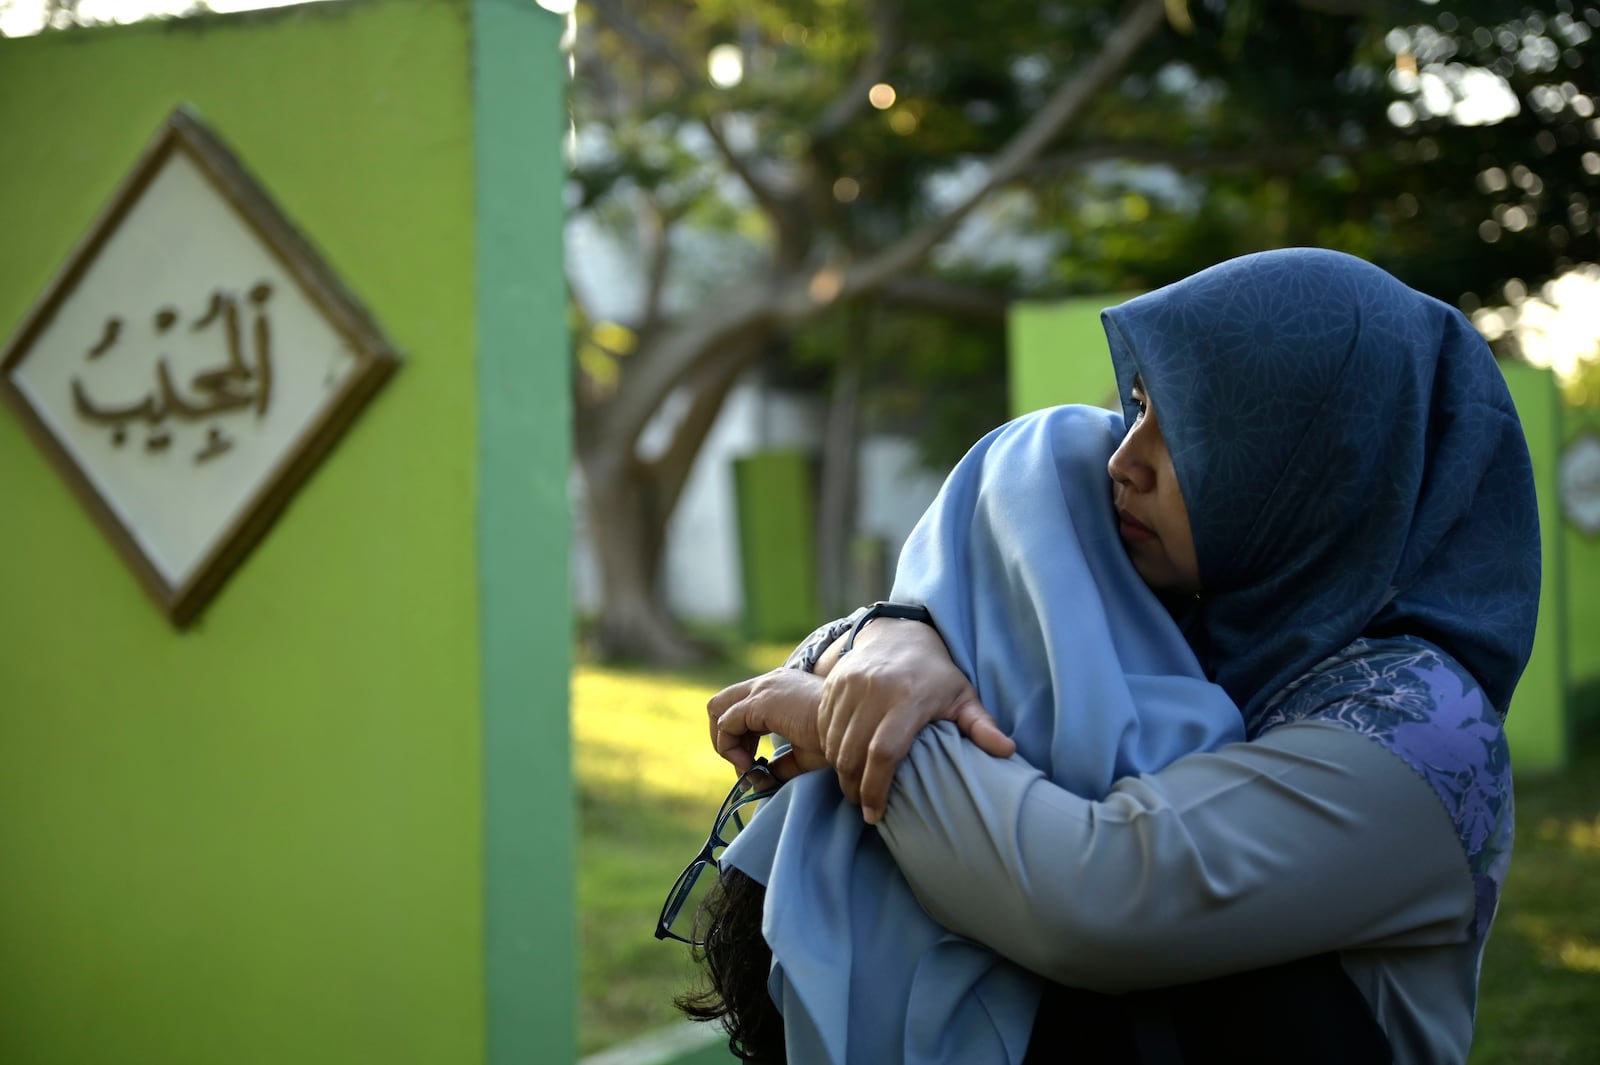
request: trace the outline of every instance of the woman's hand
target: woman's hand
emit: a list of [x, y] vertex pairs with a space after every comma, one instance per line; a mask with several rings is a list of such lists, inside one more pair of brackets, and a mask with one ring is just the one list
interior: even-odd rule
[[776, 732], [793, 745], [791, 756], [774, 760], [771, 767], [775, 776], [784, 781], [797, 773], [826, 767], [817, 724], [823, 685], [822, 678], [798, 669], [780, 668], [722, 689], [707, 702], [712, 745], [741, 774], [753, 766], [760, 737]]
[[880, 618], [861, 629], [853, 649], [834, 664], [823, 684], [816, 724], [824, 754], [837, 773], [845, 797], [862, 806], [866, 823], [875, 824], [883, 815], [893, 774], [922, 728], [933, 721], [950, 720], [982, 750], [997, 757], [1009, 757], [1017, 749], [980, 702], [968, 679], [957, 669], [936, 630], [920, 621]]

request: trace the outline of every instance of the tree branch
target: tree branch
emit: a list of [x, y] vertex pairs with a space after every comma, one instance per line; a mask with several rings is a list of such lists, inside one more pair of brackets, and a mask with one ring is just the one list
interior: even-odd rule
[[747, 332], [772, 322], [775, 304], [771, 284], [763, 279], [738, 285], [693, 312], [665, 322], [646, 351], [631, 360], [614, 394], [605, 402], [593, 405], [589, 412], [594, 439], [627, 439], [629, 450], [669, 390], [690, 375], [703, 358], [738, 344]]
[[878, 297], [886, 306], [911, 308], [943, 315], [993, 323], [1003, 323], [1014, 296], [1008, 292], [926, 275], [895, 278], [878, 289]]
[[[750, 331], [781, 322], [806, 321], [837, 300], [874, 292], [918, 263], [993, 191], [1014, 181], [1079, 114], [1098, 91], [1120, 74], [1142, 45], [1157, 32], [1165, 18], [1164, 0], [1138, 0], [1106, 39], [1101, 52], [1058, 89], [1034, 117], [996, 157], [983, 184], [942, 217], [855, 266], [791, 273], [777, 281], [759, 278], [737, 285], [694, 313], [664, 324], [647, 357], [633, 360], [613, 396], [590, 410], [595, 438], [635, 440], [664, 396], [710, 353], [741, 342]], [[613, 0], [593, 0], [597, 6], [615, 9]]]
[[[573, 410], [575, 439], [582, 442], [588, 434], [588, 419], [583, 415], [595, 402], [593, 386], [587, 376], [578, 366], [577, 351], [575, 347], [568, 353], [571, 364], [568, 376], [569, 392]], [[569, 304], [569, 323], [574, 316], [581, 325], [575, 332], [582, 332], [593, 319], [588, 309], [575, 286], [569, 283], [567, 289]]]
[[1331, 152], [1308, 153], [1302, 150], [1271, 144], [1247, 148], [1215, 150], [1202, 147], [1186, 150], [1179, 146], [1158, 142], [1128, 142], [1080, 146], [1039, 159], [1017, 176], [1023, 183], [1056, 178], [1094, 162], [1115, 161], [1168, 165], [1185, 172], [1211, 172], [1265, 164], [1273, 169], [1294, 170], [1309, 164], [1316, 157], [1341, 153]]
[[[666, 66], [677, 74], [686, 88], [700, 83], [701, 77], [695, 67], [664, 38], [648, 29], [622, 9], [616, 0], [588, 0], [598, 17], [616, 33], [658, 64]], [[698, 118], [725, 163], [746, 187], [760, 206], [772, 216], [778, 217], [783, 209], [782, 199], [757, 178], [747, 162], [728, 142], [719, 119], [709, 115]]]
[[693, 391], [690, 405], [673, 428], [669, 445], [660, 455], [644, 464], [652, 470], [657, 491], [655, 502], [660, 509], [663, 531], [666, 517], [672, 514], [703, 444], [722, 409], [725, 398], [740, 375], [760, 351], [766, 335], [758, 330], [736, 343], [727, 345], [712, 358], [699, 364], [685, 385]]
[[658, 326], [661, 316], [662, 298], [670, 257], [670, 244], [667, 224], [659, 205], [648, 191], [640, 190], [641, 207], [638, 219], [645, 271], [645, 297], [638, 332], [646, 333]]
[[872, 52], [863, 62], [853, 79], [824, 110], [810, 130], [809, 141], [814, 144], [830, 140], [843, 131], [862, 111], [869, 99], [869, 90], [884, 78], [900, 44], [899, 24], [892, 6], [882, 2], [873, 3], [869, 16], [875, 31], [876, 43]]
[[858, 295], [877, 288], [919, 262], [995, 190], [1012, 182], [1074, 121], [1097, 92], [1116, 77], [1165, 22], [1165, 0], [1137, 0], [1116, 28], [1108, 35], [1100, 52], [1052, 95], [1048, 101], [995, 158], [984, 181], [951, 211], [863, 262], [842, 271], [836, 282], [820, 286], [827, 298], [819, 299], [812, 277], [793, 279], [784, 291], [780, 314], [787, 320], [803, 320], [816, 312], [817, 304]]

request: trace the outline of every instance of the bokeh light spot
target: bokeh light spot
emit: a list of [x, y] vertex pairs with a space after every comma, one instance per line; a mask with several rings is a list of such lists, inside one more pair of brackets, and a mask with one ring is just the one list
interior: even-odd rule
[[730, 88], [737, 85], [743, 80], [744, 72], [743, 55], [737, 46], [730, 44], [721, 44], [712, 48], [708, 55], [708, 75], [713, 84], [720, 88]]

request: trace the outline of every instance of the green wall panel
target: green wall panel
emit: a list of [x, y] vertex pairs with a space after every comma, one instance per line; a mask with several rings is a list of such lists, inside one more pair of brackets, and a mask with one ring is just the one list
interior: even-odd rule
[[1008, 321], [1010, 411], [1013, 417], [1042, 408], [1067, 403], [1092, 404], [1120, 411], [1115, 378], [1099, 313], [1132, 297], [1127, 294], [1045, 303], [1014, 303]]
[[[1566, 647], [1574, 728], [1588, 732], [1600, 731], [1600, 536], [1587, 535], [1563, 515], [1561, 520], [1564, 553], [1566, 612]], [[1564, 446], [1586, 433], [1600, 439], [1600, 410], [1569, 409], [1563, 421], [1562, 437]]]
[[[0, 854], [0, 1061], [214, 1063], [483, 1061], [489, 1044], [552, 1047], [551, 1060], [571, 1060], [570, 818], [566, 734], [565, 397], [559, 230], [558, 20], [527, 5], [397, 0], [321, 6], [0, 41], [0, 233], [0, 334], [10, 334], [174, 105], [187, 102], [223, 137], [367, 307], [403, 355], [402, 367], [188, 633], [174, 633], [9, 413], [0, 416]], [[497, 1025], [486, 1017], [486, 987], [539, 956], [541, 981], [510, 994], [521, 1009]], [[508, 845], [509, 821], [537, 807], [547, 826], [527, 834], [549, 867]], [[511, 928], [512, 971], [485, 957], [486, 920]], [[485, 860], [527, 894], [520, 910], [484, 886]], [[510, 231], [491, 249], [472, 219], [481, 203]], [[472, 70], [474, 12], [501, 33]], [[520, 194], [550, 201], [508, 222], [511, 184], [528, 180]], [[512, 92], [492, 115], [473, 117], [474, 93]], [[505, 134], [505, 155], [475, 151], [475, 137]], [[505, 278], [527, 266], [518, 308]], [[504, 388], [505, 400], [478, 416], [479, 402]], [[500, 287], [477, 296], [479, 273]], [[531, 533], [520, 559], [509, 543]], [[515, 406], [536, 394], [537, 413]]]
[[772, 451], [735, 459], [734, 466], [746, 631], [752, 639], [781, 641], [803, 636], [814, 628], [819, 611], [816, 604], [813, 540], [812, 487], [809, 456], [800, 451]]
[[575, 820], [567, 707], [571, 649], [568, 556], [569, 361], [564, 275], [561, 140], [566, 131], [565, 69], [558, 50], [562, 21], [525, 0], [474, 0], [473, 63], [476, 108], [479, 452], [480, 459], [479, 578], [482, 618], [486, 871], [485, 893], [488, 1053], [490, 1063], [569, 1062], [576, 1058]]
[[1556, 476], [1562, 403], [1552, 373], [1520, 363], [1501, 364], [1527, 438], [1538, 497], [1543, 572], [1535, 642], [1531, 658], [1514, 695], [1506, 726], [1515, 768], [1538, 771], [1558, 768], [1566, 763], [1570, 745], [1565, 652], [1566, 586]]

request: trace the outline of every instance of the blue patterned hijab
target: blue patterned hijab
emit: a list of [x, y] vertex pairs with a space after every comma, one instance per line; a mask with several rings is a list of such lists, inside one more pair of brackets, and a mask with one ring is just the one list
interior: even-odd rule
[[1162, 425], [1192, 525], [1204, 593], [1177, 613], [1208, 672], [1242, 707], [1253, 736], [1271, 699], [1312, 666], [1359, 637], [1414, 636], [1430, 642], [1466, 666], [1502, 717], [1531, 649], [1540, 573], [1537, 513], [1527, 448], [1507, 387], [1486, 344], [1462, 314], [1357, 258], [1326, 250], [1290, 249], [1237, 258], [1103, 312], [1121, 395], [1127, 397], [1138, 372]]

